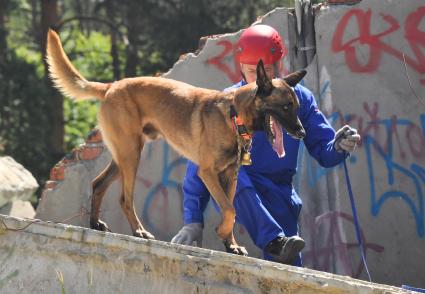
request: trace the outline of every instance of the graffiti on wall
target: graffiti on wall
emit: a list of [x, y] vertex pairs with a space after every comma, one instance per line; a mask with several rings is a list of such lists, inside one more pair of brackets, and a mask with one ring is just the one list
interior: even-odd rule
[[[206, 63], [215, 67], [226, 75], [230, 81], [234, 83], [238, 82], [241, 78], [240, 69], [239, 63], [233, 57], [236, 49], [236, 45], [231, 42], [227, 40], [223, 40], [218, 42], [217, 41], [217, 45], [221, 47], [222, 51], [217, 54], [218, 55], [213, 56], [206, 61]], [[231, 64], [231, 66], [228, 65]]]
[[[424, 166], [420, 165], [418, 160], [407, 162], [400, 156], [396, 156], [394, 146], [401, 142], [393, 139], [398, 135], [396, 127], [400, 129], [405, 129], [405, 137], [409, 136], [409, 130], [418, 129], [417, 125], [406, 119], [379, 119], [375, 122], [369, 120], [368, 125], [375, 124], [384, 129], [386, 134], [386, 143], [382, 142], [370, 132], [372, 128], [360, 130], [363, 135], [363, 148], [359, 148], [358, 152], [365, 152], [369, 188], [370, 209], [372, 216], [378, 216], [381, 211], [385, 209], [384, 204], [390, 201], [402, 201], [408, 208], [415, 222], [417, 235], [421, 238], [425, 236], [424, 232], [425, 218], [424, 200], [425, 170]], [[349, 243], [344, 241], [339, 224], [346, 223], [353, 226], [353, 220], [351, 216], [342, 212], [331, 211], [317, 217], [313, 214], [305, 213], [303, 223], [307, 233], [313, 241], [310, 247], [303, 255], [305, 263], [316, 269], [331, 272], [335, 270], [332, 256], [335, 255], [340, 266], [339, 273], [347, 274], [354, 277], [359, 277], [364, 268], [360, 260], [358, 265], [352, 266], [352, 255], [358, 246], [356, 242]], [[332, 169], [321, 168], [309, 155], [305, 159], [308, 186], [315, 187]], [[366, 253], [369, 249], [376, 253], [384, 252], [384, 247], [378, 244], [368, 242], [362, 232]], [[421, 114], [421, 120], [422, 130], [416, 134], [420, 139], [416, 144], [423, 144], [425, 114]], [[424, 149], [420, 152], [414, 146], [409, 149], [416, 159], [424, 158]], [[314, 241], [319, 234], [323, 234], [324, 231], [327, 235], [325, 244], [316, 244]], [[335, 123], [340, 114], [336, 111], [330, 119]], [[305, 156], [305, 146], [301, 144], [300, 156]], [[365, 164], [356, 161], [356, 157], [352, 156], [351, 160], [352, 164]], [[385, 164], [379, 165], [380, 161]], [[298, 188], [301, 183], [297, 182]], [[412, 143], [404, 143], [408, 145]], [[382, 166], [386, 167], [382, 170]]]
[[[380, 104], [376, 101], [363, 102], [363, 111], [359, 113], [344, 113], [340, 110], [334, 108], [328, 113], [324, 112], [329, 121], [336, 129], [346, 124], [353, 126], [357, 129], [362, 138], [357, 152], [364, 152], [366, 162], [358, 162], [356, 154], [352, 155], [349, 160], [354, 165], [358, 164], [367, 167], [370, 198], [370, 211], [373, 216], [378, 216], [387, 202], [392, 200], [401, 201], [408, 207], [415, 221], [417, 235], [421, 238], [425, 237], [425, 206], [424, 201], [425, 167], [421, 164], [425, 159], [425, 113], [420, 114], [418, 118], [419, 123], [415, 123], [414, 118], [401, 118], [394, 114], [387, 117], [380, 116]], [[301, 170], [302, 157], [305, 157], [306, 176], [303, 180], [311, 187], [315, 187], [320, 180], [330, 173], [332, 169], [322, 168], [310, 156], [306, 156], [305, 146], [301, 143], [297, 170]], [[322, 81], [320, 91], [317, 100], [322, 102], [331, 99], [330, 82], [329, 78]], [[298, 190], [301, 184], [298, 176], [293, 186]]]
[[[152, 144], [155, 144], [154, 148], [162, 148], [162, 153], [158, 161], [161, 165], [161, 171], [159, 181], [152, 183], [144, 188], [146, 194], [142, 210], [143, 223], [152, 231], [158, 233], [163, 239], [168, 239], [173, 232], [170, 232], [170, 228], [171, 224], [175, 223], [175, 216], [179, 215], [175, 210], [182, 210], [179, 208], [174, 208], [169, 206], [169, 197], [179, 197], [179, 203], [183, 202], [181, 183], [173, 178], [173, 172], [178, 168], [185, 166], [187, 160], [180, 156], [172, 156], [173, 151], [169, 145], [164, 141], [160, 141], [149, 144], [146, 161], [151, 158], [153, 151], [151, 148], [153, 148]], [[151, 221], [154, 214], [163, 216], [160, 219], [161, 223], [155, 223]]]
[[[398, 20], [393, 16], [389, 14], [380, 13], [376, 15], [372, 13], [371, 9], [364, 10], [358, 9], [351, 9], [342, 17], [336, 28], [333, 38], [331, 47], [333, 52], [338, 53], [344, 53], [347, 66], [353, 73], [370, 73], [374, 72], [378, 69], [383, 54], [387, 54], [407, 64], [422, 76], [420, 83], [425, 86], [425, 54], [423, 51], [425, 48], [425, 31], [420, 29], [421, 22], [425, 19], [425, 6], [421, 6], [405, 17], [403, 36], [410, 49], [409, 53], [401, 45], [395, 47], [394, 43], [386, 42], [384, 38], [401, 31], [401, 26]], [[369, 55], [366, 62], [360, 61], [356, 52], [360, 45], [366, 45], [369, 50]], [[357, 30], [349, 27], [352, 22], [356, 24]], [[359, 35], [352, 37], [352, 31], [357, 31]], [[373, 33], [376, 28], [383, 28], [379, 32]], [[374, 22], [375, 26], [371, 26], [372, 22]]]
[[[341, 111], [334, 111], [328, 116], [329, 122], [337, 128], [345, 124], [349, 124], [357, 128], [363, 139], [357, 151], [349, 159], [352, 165], [359, 165], [364, 166], [368, 176], [370, 212], [373, 216], [377, 216], [386, 209], [384, 204], [390, 201], [403, 201], [413, 217], [418, 237], [424, 238], [425, 214], [424, 201], [425, 167], [420, 164], [425, 158], [425, 125], [425, 114], [420, 115], [420, 125], [408, 119], [399, 118], [394, 115], [389, 118], [382, 118], [379, 113], [379, 103], [369, 102], [363, 105], [365, 112], [361, 115], [349, 114], [343, 115]], [[331, 272], [335, 271], [335, 257], [339, 266], [338, 272], [358, 278], [364, 269], [360, 260], [355, 265], [352, 256], [358, 252], [357, 243], [345, 241], [340, 227], [343, 223], [353, 227], [353, 220], [351, 216], [343, 212], [337, 211], [330, 211], [318, 216], [306, 211], [303, 215], [303, 234], [307, 234], [312, 241], [303, 256], [305, 263], [316, 269]], [[321, 167], [312, 157], [307, 155], [305, 144], [300, 144], [300, 150], [298, 164], [298, 170], [302, 170], [302, 165], [305, 165], [306, 176], [301, 184], [301, 179], [297, 176], [294, 186], [298, 191], [302, 185], [307, 185], [311, 188], [315, 188], [333, 169]], [[362, 231], [366, 251], [381, 253], [385, 250], [382, 245], [368, 242]], [[314, 242], [320, 234], [325, 234], [326, 243]], [[366, 162], [358, 162], [359, 152], [364, 152]], [[324, 83], [325, 88], [330, 83]]]
[[[425, 167], [421, 164], [425, 158], [425, 132], [424, 113], [418, 116], [419, 125], [409, 118], [402, 118], [395, 115], [382, 118], [379, 114], [379, 102], [364, 102], [362, 114], [344, 114], [338, 111], [328, 114], [332, 122], [338, 125], [351, 124], [357, 127], [363, 139], [362, 143], [369, 177], [371, 215], [378, 216], [387, 201], [398, 199], [403, 201], [409, 209], [415, 221], [417, 234], [422, 239], [425, 235], [425, 216], [424, 199]], [[371, 9], [351, 9], [344, 14], [338, 24], [332, 40], [331, 48], [334, 53], [344, 53], [346, 65], [354, 73], [373, 73], [378, 69], [381, 63], [382, 56], [386, 54], [404, 62], [418, 73], [421, 85], [425, 85], [425, 31], [420, 27], [425, 19], [425, 6], [420, 6], [407, 14], [404, 20], [400, 21], [390, 14], [380, 13], [373, 13]], [[365, 61], [359, 60], [358, 52], [360, 45], [367, 46], [369, 53]], [[397, 34], [408, 46], [401, 45], [402, 42], [390, 42], [389, 38]], [[353, 31], [358, 33], [353, 37]], [[361, 56], [366, 56], [363, 50]]]
[[[372, 215], [377, 216], [386, 201], [393, 199], [400, 199], [409, 207], [416, 223], [417, 234], [421, 237], [425, 237], [425, 216], [424, 201], [425, 167], [419, 163], [425, 159], [425, 140], [423, 124], [425, 114], [420, 114], [421, 127], [409, 119], [399, 118], [395, 115], [388, 118], [380, 118], [379, 113], [379, 104], [376, 102], [371, 105], [366, 102], [363, 106], [368, 119], [358, 115], [348, 114], [343, 117], [340, 112], [334, 112], [330, 119], [333, 123], [340, 119], [342, 125], [347, 123], [357, 127], [363, 139], [362, 143], [365, 154], [367, 170], [369, 177], [371, 209]], [[379, 181], [380, 177], [384, 182]]]

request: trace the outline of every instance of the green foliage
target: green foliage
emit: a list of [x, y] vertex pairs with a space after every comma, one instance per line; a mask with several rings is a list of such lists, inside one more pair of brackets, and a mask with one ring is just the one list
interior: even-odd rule
[[177, 61], [180, 55], [195, 51], [198, 47], [199, 39], [204, 36], [226, 33], [237, 31], [252, 24], [258, 17], [278, 7], [291, 6], [293, 0], [232, 1], [214, 0], [181, 0], [159, 1], [150, 0], [140, 1], [127, 1], [130, 4], [126, 7], [132, 10], [126, 14], [139, 16], [131, 22], [125, 23], [129, 32], [133, 30], [138, 32], [132, 43], [138, 48], [140, 63], [137, 68], [137, 75], [150, 75], [160, 72], [166, 72]]
[[[9, 37], [9, 44], [14, 50], [10, 49], [5, 61], [0, 64], [0, 154], [9, 155], [29, 169], [42, 186], [48, 176], [51, 167], [56, 163], [49, 154], [49, 141], [50, 123], [46, 114], [48, 99], [51, 90], [44, 79], [44, 69], [40, 53], [30, 48], [34, 45], [25, 41], [19, 46], [19, 38]], [[97, 32], [93, 32], [87, 37], [79, 31], [73, 31], [71, 36], [64, 34], [61, 38], [71, 40], [65, 43], [65, 49], [78, 69], [89, 79], [110, 81], [112, 77], [111, 70], [111, 58], [108, 52], [110, 45], [109, 37]], [[90, 101], [76, 103], [68, 99], [64, 99], [65, 139], [65, 152], [69, 152], [75, 147], [84, 142], [85, 137], [96, 124], [96, 117], [98, 102]]]
[[96, 120], [96, 116], [98, 108], [98, 103], [93, 101], [79, 102], [74, 102], [69, 99], [64, 99], [64, 116], [66, 124], [65, 125], [65, 138], [66, 150], [69, 151], [79, 145], [83, 143], [85, 138], [92, 128], [93, 129], [97, 122]]
[[61, 40], [67, 40], [64, 44], [64, 49], [74, 65], [83, 76], [88, 80], [105, 81], [110, 81], [113, 79], [112, 72], [112, 59], [110, 53], [110, 37], [100, 32], [93, 31], [87, 36], [80, 31], [72, 31], [70, 35], [65, 31], [61, 36]]
[[[88, 36], [83, 35], [80, 31], [74, 31], [71, 36], [61, 36], [69, 41], [63, 45], [72, 62], [85, 78], [89, 80], [102, 81], [112, 81], [112, 70], [111, 66], [112, 60], [108, 51], [110, 46], [110, 41], [108, 37], [98, 32], [93, 32]], [[97, 121], [96, 116], [98, 108], [98, 102], [94, 101], [90, 101], [74, 102], [67, 98], [64, 101], [65, 138], [66, 151], [68, 152], [77, 146], [84, 142], [84, 140], [89, 131], [95, 127]]]
[[43, 181], [46, 177], [53, 163], [50, 159], [48, 152], [48, 142], [47, 135], [50, 130], [48, 121], [45, 113], [47, 92], [43, 81], [37, 74], [36, 67], [25, 60], [13, 54], [8, 54], [6, 63], [0, 63], [0, 154], [12, 156], [17, 161], [29, 169], [39, 181]]

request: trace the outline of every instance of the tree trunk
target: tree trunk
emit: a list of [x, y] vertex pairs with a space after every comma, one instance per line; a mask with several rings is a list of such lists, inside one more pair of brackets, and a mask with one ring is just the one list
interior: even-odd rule
[[[83, 2], [80, 0], [74, 0], [72, 3], [74, 9], [76, 13], [74, 14], [82, 16], [82, 15], [86, 15], [88, 14], [83, 12], [85, 12], [83, 5]], [[84, 25], [82, 21], [78, 22], [79, 30], [82, 32], [84, 32]]]
[[[58, 23], [58, 7], [57, 0], [42, 0], [41, 3], [41, 26], [42, 36], [40, 46], [41, 44], [41, 50], [44, 57], [45, 55], [46, 49], [47, 33], [50, 27], [54, 29], [56, 24]], [[45, 67], [46, 71], [47, 74], [47, 67]], [[42, 62], [45, 62], [44, 58]]]
[[31, 5], [31, 28], [29, 28], [30, 34], [33, 38], [35, 44], [38, 44], [39, 48], [41, 48], [41, 35], [40, 22], [39, 17], [40, 19], [39, 9], [40, 5], [39, 0], [32, 0], [30, 1]]
[[138, 50], [138, 36], [140, 33], [138, 24], [140, 19], [139, 10], [140, 2], [133, 0], [128, 2], [127, 11], [126, 15], [127, 15], [128, 26], [127, 31], [128, 29], [128, 45], [126, 55], [126, 62], [125, 75], [128, 77], [136, 76], [137, 72], [137, 65], [139, 64], [139, 60], [137, 52]]
[[[120, 65], [117, 41], [117, 33], [116, 28], [110, 26], [110, 30], [111, 46], [110, 51], [112, 59], [113, 71], [113, 76], [114, 80], [119, 80], [121, 77]], [[112, 22], [115, 18], [114, 0], [106, 0], [105, 4], [106, 6], [106, 10], [107, 18]]]
[[45, 60], [47, 32], [49, 28], [54, 28], [58, 21], [58, 5], [57, 0], [41, 0], [41, 37], [42, 35], [40, 46], [43, 58], [45, 69], [45, 79], [49, 90], [48, 105], [48, 109], [46, 109], [46, 115], [48, 115], [51, 123], [51, 129], [49, 135], [49, 144], [50, 146], [49, 151], [52, 162], [58, 161], [64, 154], [64, 127], [63, 104], [63, 97], [52, 87], [52, 83], [48, 77], [48, 69]]
[[9, 0], [0, 0], [0, 58], [0, 63], [5, 58], [7, 51], [7, 30], [5, 25], [7, 12], [8, 7], [9, 3]]
[[[5, 73], [4, 73], [7, 60], [7, 53], [8, 49], [7, 42], [7, 36], [8, 32], [6, 26], [6, 18], [9, 2], [9, 0], [0, 0], [0, 79], [2, 79], [2, 82], [0, 82], [0, 138], [1, 141], [2, 133], [6, 130], [9, 125], [9, 112], [7, 107], [9, 103], [8, 94], [8, 84], [6, 81]], [[2, 144], [4, 142], [0, 142], [0, 152], [3, 147]]]

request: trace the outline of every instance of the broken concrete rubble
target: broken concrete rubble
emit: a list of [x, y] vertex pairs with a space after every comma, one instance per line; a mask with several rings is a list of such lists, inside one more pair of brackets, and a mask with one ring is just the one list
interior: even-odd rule
[[28, 200], [33, 194], [38, 187], [38, 185], [35, 179], [29, 171], [25, 169], [22, 165], [18, 163], [11, 157], [6, 156], [4, 157], [0, 157], [0, 207], [16, 199], [24, 200]]

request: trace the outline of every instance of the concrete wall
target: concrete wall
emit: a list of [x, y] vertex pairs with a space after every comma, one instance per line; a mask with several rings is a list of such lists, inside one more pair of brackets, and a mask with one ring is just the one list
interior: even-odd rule
[[[396, 285], [407, 284], [425, 288], [424, 192], [425, 172], [425, 106], [413, 95], [414, 91], [425, 100], [424, 27], [424, 5], [422, 0], [364, 0], [357, 5], [324, 7], [315, 13], [316, 48], [317, 54], [309, 64], [305, 84], [315, 93], [318, 104], [336, 129], [348, 122], [359, 130], [364, 139], [357, 152], [349, 159], [348, 163], [361, 221], [369, 267], [374, 281]], [[307, 243], [303, 257], [307, 267], [365, 279], [359, 257], [343, 174], [340, 166], [332, 169], [322, 169], [301, 146], [299, 162], [299, 174], [294, 184], [304, 202], [301, 220], [301, 232]], [[181, 183], [186, 162], [161, 141], [147, 145], [143, 153], [136, 186], [136, 205], [145, 225], [158, 239], [168, 241], [182, 226], [182, 204]], [[110, 157], [100, 141], [89, 139], [86, 143], [52, 170], [52, 180], [47, 185], [37, 212], [38, 218], [87, 226], [91, 191], [90, 182], [107, 163]], [[233, 51], [240, 32], [208, 38], [204, 47], [197, 55], [190, 53], [180, 60], [165, 76], [203, 87], [222, 89], [239, 80], [239, 70], [233, 59]], [[262, 18], [262, 22], [273, 26], [281, 33], [293, 57], [295, 49], [300, 55], [307, 42], [297, 42], [304, 37], [294, 33], [294, 13], [285, 9], [276, 9]], [[120, 183], [115, 183], [108, 191], [102, 210], [102, 217], [110, 226], [114, 232], [129, 233], [129, 227], [119, 207]], [[211, 205], [207, 208], [204, 248], [223, 250], [214, 232], [218, 217]], [[252, 243], [243, 227], [236, 225], [236, 234], [239, 242], [247, 246], [251, 256], [260, 257], [260, 252]], [[285, 71], [297, 66], [297, 62], [284, 59]], [[408, 75], [404, 67], [403, 54], [404, 51]]]
[[282, 265], [251, 258], [232, 255], [220, 252], [156, 241], [148, 241], [128, 236], [99, 232], [74, 226], [19, 219], [0, 215], [0, 293], [212, 293], [216, 294], [245, 293], [372, 293], [409, 293], [398, 288], [369, 283], [363, 281], [316, 271]]
[[[347, 123], [357, 128], [363, 138], [361, 147], [349, 160], [348, 165], [357, 202], [366, 245], [366, 250], [372, 277], [376, 281], [399, 285], [409, 283], [425, 288], [425, 221], [424, 217], [425, 163], [425, 3], [419, 0], [403, 1], [374, 1], [368, 0], [353, 6], [329, 7], [321, 10], [315, 17], [317, 59], [316, 70], [319, 74], [316, 91], [316, 99], [336, 129]], [[342, 246], [355, 243], [353, 224], [351, 218], [346, 186], [341, 168], [337, 168], [341, 209], [310, 218], [313, 206], [304, 210], [304, 224], [310, 224], [305, 231], [312, 238], [318, 234], [323, 234], [332, 241], [333, 252], [339, 252], [338, 260], [344, 262], [338, 272], [356, 276], [361, 271], [358, 249], [354, 247], [338, 250]], [[301, 192], [307, 183], [312, 186], [329, 172], [314, 166], [308, 158], [302, 161], [310, 171], [309, 176], [303, 178]], [[332, 270], [332, 264], [325, 263], [329, 245], [313, 249], [312, 260], [315, 269]], [[341, 227], [336, 226], [341, 223], [346, 239], [340, 237]], [[303, 199], [322, 195], [303, 195]], [[416, 98], [414, 92], [421, 97], [422, 102]], [[405, 68], [403, 54], [406, 62]], [[363, 272], [360, 277], [365, 277]]]

